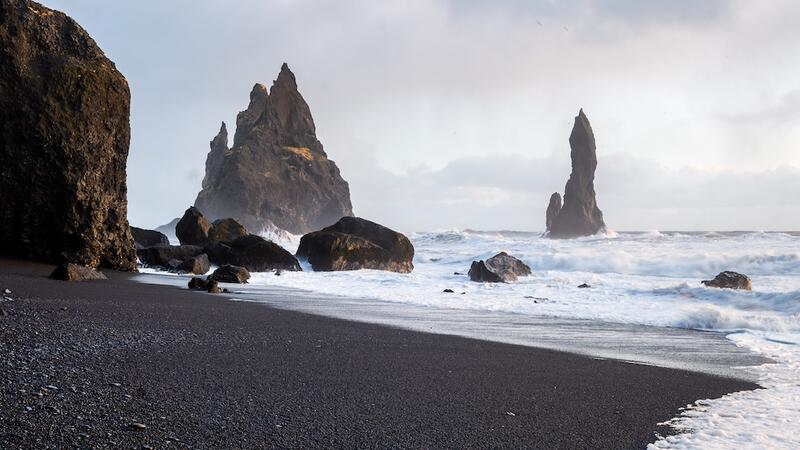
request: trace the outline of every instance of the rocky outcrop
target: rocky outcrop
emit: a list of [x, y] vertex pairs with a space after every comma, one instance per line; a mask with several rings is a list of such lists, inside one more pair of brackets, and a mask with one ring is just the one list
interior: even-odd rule
[[0, 219], [0, 251], [19, 257], [58, 263], [65, 261], [92, 267], [102, 266], [114, 269], [132, 271], [136, 269], [136, 256], [127, 218], [126, 163], [130, 139], [129, 109], [130, 95], [127, 81], [86, 32], [75, 21], [63, 14], [27, 0], [1, 0], [0, 5]]
[[301, 239], [297, 253], [298, 258], [307, 259], [315, 271], [333, 271], [371, 269], [407, 273], [413, 270], [414, 247], [406, 236], [376, 223], [356, 217], [344, 217], [335, 224], [318, 231], [304, 235]]
[[210, 262], [207, 254], [201, 253], [202, 254], [183, 260], [177, 268], [178, 271], [188, 273], [197, 274], [199, 275], [207, 273], [210, 269]]
[[196, 207], [190, 207], [185, 212], [181, 219], [177, 223], [175, 229], [176, 235], [182, 245], [195, 245], [202, 246], [211, 242], [210, 235], [212, 229], [212, 225]]
[[162, 244], [138, 250], [137, 254], [139, 258], [145, 265], [177, 270], [183, 262], [196, 257], [203, 253], [203, 248], [199, 246], [189, 245], [183, 245], [175, 246]]
[[560, 195], [552, 194], [547, 211], [547, 227], [548, 235], [553, 238], [569, 238], [593, 235], [605, 229], [602, 211], [597, 207], [594, 185], [594, 177], [597, 164], [595, 140], [591, 126], [582, 109], [575, 120], [572, 132], [569, 139], [571, 150], [572, 171], [566, 185], [562, 208]]
[[55, 270], [51, 273], [50, 278], [58, 280], [69, 281], [105, 280], [108, 278], [103, 273], [91, 268], [72, 263], [68, 263], [64, 262], [57, 266]]
[[213, 221], [212, 228], [209, 234], [209, 240], [214, 241], [228, 242], [249, 234], [244, 226], [234, 219], [229, 218]]
[[278, 245], [259, 236], [253, 235], [248, 235], [236, 239], [230, 242], [214, 242], [205, 247], [204, 251], [208, 254], [211, 262], [220, 266], [229, 264], [244, 267], [250, 271], [259, 272], [278, 270], [301, 271], [299, 263], [293, 255]]
[[136, 249], [138, 250], [157, 245], [169, 245], [170, 243], [166, 235], [156, 230], [150, 230], [134, 227], [130, 227]]
[[343, 180], [335, 163], [329, 159], [315, 133], [315, 126], [309, 107], [298, 91], [294, 75], [285, 63], [269, 92], [264, 85], [256, 84], [251, 93], [249, 106], [238, 115], [233, 144], [229, 149], [227, 128], [223, 123], [218, 135], [211, 141], [202, 188], [194, 204], [211, 219], [236, 218], [248, 229], [257, 232], [276, 227], [298, 235], [332, 224], [342, 217], [353, 215], [348, 184]]
[[723, 271], [716, 276], [713, 280], [704, 280], [700, 283], [705, 286], [717, 288], [722, 288], [744, 290], [752, 290], [752, 283], [750, 278], [746, 275], [731, 271]]
[[250, 277], [249, 271], [243, 267], [232, 265], [224, 265], [215, 270], [213, 274], [208, 277], [208, 281], [212, 281], [228, 283], [235, 283], [242, 284], [247, 283]]
[[473, 261], [468, 274], [471, 281], [484, 282], [512, 282], [517, 280], [519, 276], [527, 276], [531, 274], [531, 268], [518, 259], [503, 252], [501, 252], [485, 261]]

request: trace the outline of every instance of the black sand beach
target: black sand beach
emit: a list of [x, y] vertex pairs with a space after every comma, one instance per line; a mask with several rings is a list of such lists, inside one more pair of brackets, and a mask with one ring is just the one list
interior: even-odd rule
[[131, 281], [129, 274], [109, 272], [110, 281], [70, 283], [45, 279], [53, 266], [0, 259], [0, 289], [12, 289], [0, 320], [0, 368], [0, 448], [466, 448], [642, 448], [659, 434], [670, 431], [656, 425], [677, 415], [680, 408], [700, 398], [714, 398], [733, 391], [757, 388], [751, 383], [682, 371], [591, 358], [546, 350], [402, 330], [273, 309], [261, 305], [226, 301], [224, 297]]

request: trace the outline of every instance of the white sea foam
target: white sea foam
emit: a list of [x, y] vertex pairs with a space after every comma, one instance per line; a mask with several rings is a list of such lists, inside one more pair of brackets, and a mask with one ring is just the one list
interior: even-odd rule
[[[684, 433], [657, 441], [650, 448], [797, 448], [800, 424], [800, 344], [800, 235], [784, 233], [676, 233], [653, 231], [642, 233], [610, 233], [572, 240], [549, 240], [536, 233], [443, 230], [436, 233], [410, 233], [416, 249], [415, 269], [410, 275], [373, 271], [314, 273], [253, 274], [252, 283], [278, 285], [349, 297], [455, 309], [468, 309], [732, 332], [731, 339], [738, 344], [775, 359], [776, 363], [757, 368], [761, 383], [767, 389], [733, 394], [714, 400], [703, 400], [670, 423]], [[485, 284], [469, 282], [465, 275], [472, 260], [486, 258], [504, 250], [528, 263], [535, 273], [512, 284]], [[699, 283], [725, 269], [750, 274], [755, 288], [750, 292], [705, 288]], [[589, 283], [592, 289], [577, 289], [580, 283]], [[294, 241], [284, 239], [284, 244], [296, 249]], [[441, 292], [446, 288], [454, 290], [454, 294]]]

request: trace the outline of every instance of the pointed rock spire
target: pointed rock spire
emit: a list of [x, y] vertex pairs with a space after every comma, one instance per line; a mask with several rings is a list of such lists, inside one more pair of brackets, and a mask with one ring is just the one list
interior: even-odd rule
[[207, 189], [214, 185], [218, 182], [217, 175], [220, 171], [224, 160], [225, 155], [228, 150], [228, 134], [225, 122], [223, 120], [218, 134], [214, 137], [210, 143], [210, 149], [206, 161], [206, 173], [202, 182], [203, 189]]
[[547, 226], [550, 237], [565, 238], [592, 235], [597, 233], [605, 228], [602, 213], [596, 203], [594, 184], [594, 177], [597, 164], [596, 153], [596, 146], [592, 128], [582, 108], [576, 117], [569, 141], [571, 149], [572, 171], [566, 185], [563, 206], [556, 212], [556, 203], [560, 203], [560, 199], [555, 198], [557, 194], [552, 195], [547, 212]]
[[216, 149], [224, 148], [226, 151], [228, 147], [228, 134], [225, 122], [222, 120], [220, 129], [216, 137], [210, 143], [212, 152]]
[[269, 99], [269, 117], [272, 122], [270, 127], [275, 131], [283, 145], [301, 147], [310, 147], [309, 143], [316, 140], [315, 133], [315, 127], [309, 107], [302, 96], [298, 91], [295, 76], [291, 71], [285, 62], [271, 88]]
[[546, 229], [549, 230], [551, 229], [562, 207], [562, 199], [560, 194], [557, 192], [551, 195], [550, 199], [549, 204], [546, 211]]
[[214, 139], [206, 163], [206, 174], [195, 204], [211, 220], [231, 217], [236, 218], [249, 229], [257, 232], [274, 226], [298, 235], [328, 226], [343, 217], [353, 215], [348, 184], [341, 176], [335, 163], [327, 158], [322, 145], [316, 137], [314, 124], [310, 109], [297, 88], [296, 78], [285, 63], [269, 91], [264, 85], [256, 84], [251, 92], [248, 107], [237, 116], [237, 127], [231, 148], [227, 148], [227, 131], [224, 124]]
[[297, 85], [295, 76], [286, 63], [284, 62], [281, 67], [280, 71], [273, 85], [273, 90], [276, 85], [286, 86], [293, 90], [297, 90]]

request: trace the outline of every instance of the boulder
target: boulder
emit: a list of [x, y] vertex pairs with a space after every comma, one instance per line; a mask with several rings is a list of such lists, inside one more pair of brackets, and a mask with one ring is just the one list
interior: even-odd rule
[[215, 280], [209, 280], [208, 282], [207, 291], [208, 293], [212, 293], [214, 294], [223, 292], [223, 289], [220, 288], [217, 281]]
[[158, 245], [138, 250], [137, 253], [142, 263], [149, 266], [158, 266], [167, 268], [176, 269], [185, 261], [193, 258], [203, 253], [203, 248], [198, 246], [190, 245], [166, 245], [160, 244]]
[[201, 275], [207, 273], [210, 269], [210, 262], [207, 254], [203, 253], [196, 256], [184, 260], [178, 265], [177, 270], [183, 272]]
[[193, 277], [188, 284], [189, 289], [196, 290], [201, 290], [206, 291], [209, 293], [216, 293], [227, 292], [227, 290], [220, 288], [217, 281], [210, 278], [205, 280], [201, 278], [197, 277]]
[[170, 243], [166, 235], [156, 230], [150, 230], [134, 227], [130, 227], [134, 242], [137, 250], [157, 245], [169, 245]]
[[209, 281], [212, 281], [228, 283], [237, 283], [242, 284], [247, 283], [250, 277], [250, 273], [246, 268], [233, 265], [224, 265], [215, 270], [208, 278]]
[[746, 275], [731, 271], [723, 271], [716, 276], [713, 280], [703, 280], [701, 284], [708, 287], [721, 288], [745, 290], [752, 290], [752, 283], [750, 278]]
[[103, 280], [108, 279], [103, 273], [88, 267], [72, 263], [60, 263], [51, 274], [50, 278], [58, 280], [69, 281]]
[[208, 281], [202, 278], [198, 277], [192, 277], [188, 284], [189, 289], [198, 290], [208, 290]]
[[502, 252], [484, 261], [473, 261], [469, 273], [470, 280], [480, 282], [512, 282], [517, 280], [519, 276], [527, 276], [531, 274], [531, 268], [518, 259], [511, 256], [504, 252]]
[[234, 219], [230, 218], [220, 219], [213, 222], [209, 237], [211, 241], [229, 242], [241, 237], [248, 235], [248, 232], [244, 226]]
[[0, 250], [17, 257], [56, 263], [66, 261], [93, 268], [100, 266], [127, 271], [136, 271], [136, 254], [127, 219], [126, 165], [130, 138], [130, 93], [127, 81], [84, 29], [68, 16], [29, 0], [2, 0], [0, 4], [0, 219]]
[[207, 244], [211, 241], [209, 237], [212, 229], [212, 225], [196, 207], [189, 207], [178, 222], [175, 229], [177, 237], [182, 245], [195, 245], [202, 246]]
[[224, 122], [210, 145], [202, 187], [194, 204], [211, 219], [236, 217], [248, 230], [258, 232], [275, 227], [296, 234], [306, 233], [327, 226], [343, 216], [353, 215], [348, 183], [342, 178], [335, 162], [329, 159], [316, 135], [315, 126], [309, 107], [299, 92], [294, 74], [284, 63], [269, 92], [264, 85], [256, 84], [251, 92], [248, 108], [238, 114], [232, 147], [228, 148], [228, 132]]
[[228, 264], [245, 267], [248, 271], [259, 272], [270, 271], [279, 269], [283, 270], [298, 271], [302, 270], [296, 258], [290, 253], [278, 245], [259, 236], [253, 235], [247, 235], [236, 239], [230, 242], [213, 242], [205, 247], [205, 251], [209, 256], [211, 262], [220, 266]]
[[552, 195], [547, 209], [546, 220], [548, 236], [555, 238], [570, 238], [593, 235], [605, 229], [602, 211], [597, 207], [594, 185], [594, 180], [597, 163], [595, 141], [592, 129], [587, 117], [581, 109], [575, 120], [569, 140], [571, 151], [572, 171], [566, 185], [563, 200], [563, 206], [561, 206], [561, 197], [556, 194]]
[[301, 239], [297, 253], [298, 258], [307, 259], [315, 271], [334, 271], [368, 269], [381, 270], [405, 273], [410, 273], [413, 269], [414, 247], [406, 236], [376, 223], [356, 217], [343, 217], [335, 224], [318, 231], [304, 235]]

